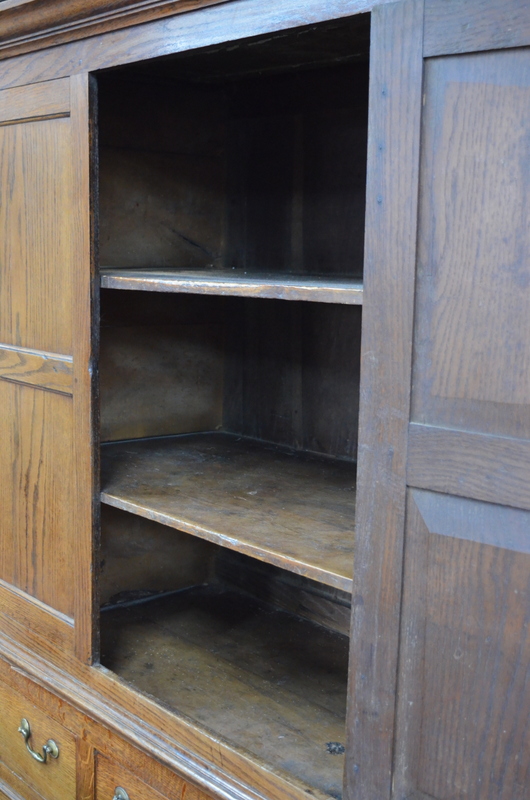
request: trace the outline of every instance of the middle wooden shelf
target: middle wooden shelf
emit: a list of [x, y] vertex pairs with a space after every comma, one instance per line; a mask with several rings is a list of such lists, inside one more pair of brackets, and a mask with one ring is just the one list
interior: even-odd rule
[[339, 589], [350, 592], [352, 584], [355, 500], [355, 463], [298, 452], [237, 435], [219, 432], [206, 432], [105, 444], [102, 448], [102, 501], [106, 503]]

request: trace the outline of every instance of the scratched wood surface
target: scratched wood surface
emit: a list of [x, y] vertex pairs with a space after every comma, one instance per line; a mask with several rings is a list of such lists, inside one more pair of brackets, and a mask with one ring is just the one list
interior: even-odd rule
[[257, 756], [276, 770], [290, 773], [321, 792], [340, 798], [344, 755], [329, 752], [328, 743], [344, 744], [344, 717], [347, 659], [347, 638], [311, 623], [260, 605], [236, 593], [206, 587], [124, 610], [104, 612], [102, 616], [102, 663], [124, 679], [240, 748]]
[[143, 516], [347, 591], [351, 589], [355, 516], [355, 466], [348, 462], [308, 456], [221, 432], [104, 445], [102, 449], [102, 501]]
[[72, 358], [67, 356], [62, 356], [4, 345], [0, 345], [0, 378], [31, 385], [70, 395], [72, 394], [73, 375]]
[[100, 271], [102, 288], [215, 295], [220, 296], [242, 296], [358, 305], [362, 305], [363, 288], [361, 280], [345, 280], [329, 278], [270, 274], [239, 274], [235, 271], [209, 271], [205, 276], [204, 272], [188, 270], [167, 270], [158, 268], [144, 269], [124, 269], [102, 268]]

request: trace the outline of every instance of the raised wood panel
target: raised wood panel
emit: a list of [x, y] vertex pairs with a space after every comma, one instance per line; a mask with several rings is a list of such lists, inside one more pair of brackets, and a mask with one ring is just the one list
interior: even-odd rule
[[390, 799], [394, 737], [395, 689], [400, 621], [396, 612], [400, 607], [406, 480], [406, 447], [408, 431], [417, 223], [417, 200], [423, 65], [422, 52], [423, 2], [405, 1], [373, 10], [371, 26], [371, 47], [368, 158], [359, 439], [358, 484], [350, 666], [350, 698], [347, 723], [349, 756], [346, 763], [346, 796], [347, 800]]
[[0, 381], [0, 441], [2, 445], [0, 463], [0, 484], [2, 488], [2, 502], [0, 506], [0, 578], [69, 616], [73, 616], [72, 533], [71, 500], [73, 489], [72, 435], [73, 431], [72, 400], [67, 396], [5, 381]]
[[420, 194], [418, 271], [412, 402], [412, 419], [418, 422], [501, 435], [530, 439], [530, 274], [527, 255], [530, 249], [530, 205], [528, 164], [530, 160], [530, 50], [523, 50], [434, 59], [426, 63]]
[[431, 56], [518, 47], [530, 44], [530, 17], [528, 3], [518, 0], [444, 0], [425, 0], [424, 56]]
[[64, 614], [58, 612], [24, 592], [0, 580], [0, 607], [1, 627], [3, 632], [25, 645], [34, 646], [36, 642], [44, 649], [49, 657], [53, 658], [59, 653], [72, 653], [74, 631], [72, 619]]
[[527, 688], [530, 677], [530, 513], [419, 490], [411, 490], [408, 502], [401, 647], [395, 787], [395, 798], [409, 797], [414, 788], [437, 800], [485, 800], [524, 800], [530, 791], [530, 754], [527, 738], [530, 698]]
[[530, 509], [530, 441], [498, 436], [479, 434], [411, 423], [409, 427], [409, 435], [407, 465], [407, 481], [410, 486], [459, 495], [488, 502]]
[[[72, 285], [75, 260], [71, 214], [75, 199], [71, 152], [71, 125], [68, 117], [27, 122], [0, 127], [0, 279], [2, 290], [0, 297], [0, 342], [14, 346], [67, 355], [72, 354]], [[59, 85], [56, 97], [61, 98], [64, 91], [64, 82], [53, 82]]]
[[61, 357], [57, 355], [4, 345], [0, 345], [0, 379], [9, 380], [71, 395], [73, 378], [72, 358], [67, 356]]
[[44, 82], [32, 85], [13, 88], [0, 91], [0, 125], [12, 123], [24, 120], [62, 116], [68, 116], [70, 111], [70, 82], [68, 77], [54, 81]]

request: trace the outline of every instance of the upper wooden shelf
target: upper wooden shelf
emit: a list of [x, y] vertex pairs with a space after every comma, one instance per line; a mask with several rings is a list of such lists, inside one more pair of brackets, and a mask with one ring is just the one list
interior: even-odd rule
[[348, 592], [352, 591], [355, 505], [355, 464], [281, 449], [275, 446], [231, 434], [215, 433], [193, 434], [107, 444], [102, 446], [102, 502], [153, 520]]
[[353, 305], [361, 305], [363, 300], [363, 284], [359, 279], [329, 276], [307, 276], [287, 274], [279, 275], [230, 271], [210, 271], [146, 268], [125, 269], [105, 267], [101, 269], [101, 287], [114, 289], [237, 296], [307, 301]]

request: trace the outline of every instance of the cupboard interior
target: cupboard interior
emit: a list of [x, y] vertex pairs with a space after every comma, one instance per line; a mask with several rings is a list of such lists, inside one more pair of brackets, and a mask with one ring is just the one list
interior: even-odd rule
[[101, 266], [100, 390], [102, 522], [99, 584], [101, 605], [101, 663], [132, 685], [272, 769], [286, 774], [313, 796], [341, 796], [355, 513], [355, 466], [357, 443], [366, 153], [369, 16], [364, 16], [113, 70], [98, 76], [99, 202], [99, 262]]
[[366, 168], [369, 14], [333, 22], [106, 71], [98, 75], [99, 139], [99, 251], [103, 286], [129, 288], [125, 281], [154, 278], [172, 278], [217, 279], [216, 293], [225, 279], [273, 284], [268, 297], [287, 297], [285, 283], [306, 280], [314, 287], [348, 290], [362, 278]]

